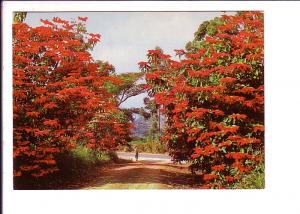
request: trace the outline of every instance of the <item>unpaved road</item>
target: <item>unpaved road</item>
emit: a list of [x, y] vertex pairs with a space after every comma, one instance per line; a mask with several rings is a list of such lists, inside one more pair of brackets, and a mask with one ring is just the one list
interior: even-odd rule
[[172, 163], [168, 155], [140, 153], [139, 161], [132, 161], [134, 159], [134, 153], [117, 153], [120, 159], [115, 163], [110, 163], [105, 166], [101, 166], [84, 170], [79, 169], [76, 173], [70, 175], [66, 174], [66, 175], [57, 174], [39, 181], [33, 180], [17, 182], [15, 189], [61, 189], [59, 190], [66, 189], [183, 189], [198, 188], [200, 185], [199, 176], [194, 176], [189, 172], [187, 164], [176, 164]]
[[[164, 162], [171, 163], [171, 157], [169, 155], [165, 154], [159, 154], [143, 153], [139, 153], [138, 158], [138, 160], [148, 160]], [[116, 152], [118, 157], [122, 159], [133, 160], [135, 160], [135, 153], [131, 152]]]
[[97, 177], [94, 177], [94, 179], [84, 187], [81, 189], [179, 189], [196, 188], [196, 183], [197, 178], [189, 173], [187, 165], [175, 164], [163, 161], [153, 160], [143, 160], [136, 162], [126, 162], [114, 165], [106, 169], [102, 169], [99, 173]]

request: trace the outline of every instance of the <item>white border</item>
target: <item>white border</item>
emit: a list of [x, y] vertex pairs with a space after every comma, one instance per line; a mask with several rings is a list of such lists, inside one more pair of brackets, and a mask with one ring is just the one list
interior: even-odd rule
[[[4, 65], [3, 74], [3, 138], [4, 180], [3, 184], [4, 196], [3, 204], [4, 214], [13, 214], [17, 213], [28, 214], [78, 213], [133, 213], [199, 213], [203, 212], [216, 213], [246, 214], [261, 213], [281, 213], [296, 214], [300, 213], [299, 203], [300, 199], [299, 192], [300, 188], [299, 159], [300, 144], [299, 135], [300, 83], [299, 46], [300, 30], [298, 20], [300, 20], [299, 10], [300, 2], [190, 2], [113, 2], [3, 2], [4, 9], [2, 16], [4, 33], [3, 60]], [[203, 190], [195, 191], [191, 190], [183, 191], [160, 191], [156, 190], [142, 191], [128, 191], [124, 190], [112, 191], [16, 191], [12, 190], [12, 108], [11, 37], [12, 11], [75, 11], [81, 11], [178, 11], [192, 11], [261, 10], [265, 11], [265, 46], [266, 126], [266, 190], [232, 191], [211, 191]]]

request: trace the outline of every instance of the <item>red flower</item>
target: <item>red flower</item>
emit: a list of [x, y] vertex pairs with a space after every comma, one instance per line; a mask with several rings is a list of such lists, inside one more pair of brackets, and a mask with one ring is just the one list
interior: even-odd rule
[[45, 110], [46, 109], [50, 109], [57, 108], [58, 107], [56, 103], [52, 102], [49, 103], [45, 104], [44, 105]]
[[176, 52], [176, 57], [177, 55], [180, 56], [185, 54], [185, 51], [182, 49], [178, 50], [175, 49], [174, 51]]
[[[150, 89], [153, 93], [154, 101], [157, 106], [163, 106], [167, 125], [165, 131], [169, 137], [166, 142], [170, 149], [170, 155], [177, 159], [185, 160], [190, 158], [194, 161], [193, 168], [205, 171], [203, 187], [208, 188], [230, 188], [229, 183], [236, 182], [256, 164], [258, 153], [263, 159], [263, 126], [257, 124], [263, 124], [264, 97], [263, 92], [263, 14], [254, 12], [242, 12], [233, 16], [224, 16], [220, 25], [216, 26], [216, 32], [208, 36], [195, 35], [194, 40], [187, 44], [186, 50], [175, 50], [177, 55], [185, 57], [179, 61], [159, 59], [159, 52], [148, 52], [149, 70], [154, 71], [155, 76], [147, 80]], [[238, 170], [238, 174], [233, 177], [228, 174], [233, 167]], [[188, 105], [181, 105], [179, 100], [186, 100]], [[216, 24], [212, 20], [209, 24]], [[252, 132], [253, 136], [249, 137]], [[166, 73], [160, 71], [168, 71]]]
[[41, 114], [38, 112], [27, 112], [26, 115], [32, 117], [37, 117]]
[[51, 22], [50, 21], [41, 19], [40, 21], [44, 24], [47, 25], [53, 26], [55, 25]]
[[254, 125], [253, 128], [253, 132], [264, 132], [264, 126], [262, 125]]
[[158, 74], [154, 72], [155, 73], [148, 73], [146, 74], [146, 78], [147, 80], [156, 79], [160, 78], [160, 74], [159, 76]]
[[86, 134], [85, 132], [85, 136], [89, 137], [93, 137], [95, 135], [91, 132], [87, 132]]
[[255, 144], [260, 143], [261, 141], [261, 140], [254, 138], [241, 138], [236, 142], [240, 145]]
[[219, 171], [223, 171], [225, 168], [223, 164], [221, 165], [216, 165], [211, 167], [212, 170]]
[[172, 56], [169, 55], [160, 53], [159, 56], [161, 59], [168, 59]]
[[149, 63], [145, 62], [142, 61], [137, 64], [140, 66], [147, 66], [148, 64]]
[[208, 109], [200, 108], [196, 108], [198, 109], [193, 109], [192, 112], [186, 114], [188, 115], [185, 115], [189, 118], [202, 118], [205, 114], [209, 112], [209, 111]]
[[220, 147], [226, 146], [224, 147], [229, 146], [232, 144], [230, 141], [226, 141], [221, 143], [217, 146]]
[[151, 55], [157, 55], [161, 53], [161, 50], [157, 49], [159, 50], [148, 50], [148, 54]]
[[232, 83], [236, 81], [236, 78], [228, 77], [224, 77], [226, 78], [221, 78], [219, 81], [222, 83]]
[[224, 127], [223, 127], [222, 131], [226, 133], [236, 134], [240, 127], [235, 125], [234, 126]]
[[49, 126], [55, 127], [59, 127], [60, 125], [57, 119], [53, 119], [55, 120], [45, 120], [43, 123], [44, 125]]
[[217, 116], [224, 116], [224, 112], [221, 110], [211, 110], [213, 111], [211, 112]]
[[247, 117], [247, 115], [243, 114], [234, 114], [230, 115], [230, 117], [236, 120], [245, 120]]
[[203, 179], [205, 180], [203, 181], [208, 181], [218, 178], [218, 176], [214, 174], [204, 174]]
[[22, 175], [22, 172], [20, 171], [13, 170], [13, 175], [14, 177], [18, 177]]
[[57, 23], [62, 24], [68, 24], [69, 22], [65, 20], [63, 20], [58, 17], [54, 17], [52, 20]]
[[87, 17], [82, 17], [78, 16], [78, 19], [81, 21], [85, 21], [89, 18]]
[[234, 177], [230, 176], [225, 176], [226, 181], [230, 183], [231, 183], [235, 180]]
[[232, 152], [230, 153], [229, 153], [225, 155], [227, 159], [228, 158], [232, 158], [238, 160], [246, 158], [248, 158], [252, 159], [254, 157], [251, 155], [246, 153]]

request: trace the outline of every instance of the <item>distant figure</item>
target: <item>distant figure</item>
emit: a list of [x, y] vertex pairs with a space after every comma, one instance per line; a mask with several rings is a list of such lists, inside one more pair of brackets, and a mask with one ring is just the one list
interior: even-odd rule
[[138, 157], [139, 153], [138, 154], [138, 149], [136, 149], [135, 156], [136, 161], [138, 161]]

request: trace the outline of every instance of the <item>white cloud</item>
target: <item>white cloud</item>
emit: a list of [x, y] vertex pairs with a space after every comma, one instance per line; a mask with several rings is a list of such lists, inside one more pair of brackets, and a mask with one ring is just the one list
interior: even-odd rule
[[[96, 58], [104, 59], [110, 61], [116, 68], [117, 72], [123, 72], [134, 71], [138, 69], [137, 63], [142, 60], [145, 60], [145, 57], [147, 50], [159, 46], [170, 54], [173, 54], [173, 49], [183, 48], [187, 42], [193, 39], [193, 35], [200, 24], [204, 21], [214, 17], [221, 13], [209, 12], [204, 13], [188, 12], [150, 12], [146, 13], [120, 13], [116, 15], [118, 18], [111, 21], [111, 25], [107, 24], [108, 21], [104, 19], [105, 27], [102, 32], [102, 42], [97, 47], [94, 52]], [[112, 12], [109, 16], [115, 16]]]
[[[87, 27], [88, 32], [99, 33], [102, 35], [101, 42], [97, 45], [92, 53], [94, 58], [109, 62], [114, 65], [117, 73], [138, 71], [138, 67], [137, 63], [146, 59], [147, 50], [155, 48], [157, 46], [161, 47], [166, 53], [173, 54], [173, 50], [184, 48], [186, 43], [193, 39], [194, 33], [202, 22], [213, 18], [222, 14], [221, 12], [83, 12], [79, 13], [71, 12], [66, 12], [62, 13], [29, 13], [26, 20], [30, 25], [37, 26], [40, 19], [50, 19], [56, 16], [69, 20], [78, 16], [88, 16]], [[129, 106], [133, 104], [142, 105], [142, 95], [128, 100]]]

